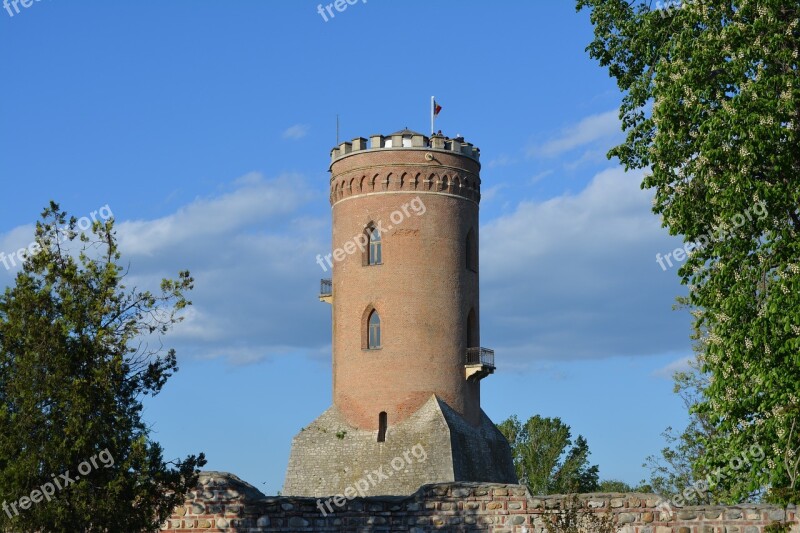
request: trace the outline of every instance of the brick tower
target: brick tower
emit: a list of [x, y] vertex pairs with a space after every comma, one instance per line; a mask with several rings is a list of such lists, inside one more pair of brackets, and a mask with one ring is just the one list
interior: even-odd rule
[[[321, 266], [332, 269], [332, 280], [323, 280], [320, 299], [333, 305], [333, 406], [294, 438], [283, 494], [315, 497], [345, 493], [349, 486], [369, 495], [411, 494], [423, 484], [449, 481], [516, 482], [509, 444], [480, 408], [480, 380], [494, 372], [494, 352], [479, 346], [478, 217], [480, 195], [479, 150], [464, 139], [422, 135], [407, 129], [387, 136], [377, 135], [345, 142], [332, 150], [330, 193], [333, 222], [332, 254], [317, 259]], [[369, 476], [369, 490], [363, 490], [368, 472], [377, 472], [381, 466], [387, 476]]]

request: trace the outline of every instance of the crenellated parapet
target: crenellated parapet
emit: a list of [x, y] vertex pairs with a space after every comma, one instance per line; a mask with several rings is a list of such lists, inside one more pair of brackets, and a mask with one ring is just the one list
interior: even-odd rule
[[379, 134], [370, 136], [369, 140], [363, 137], [358, 137], [349, 142], [344, 142], [331, 150], [331, 163], [351, 154], [365, 150], [387, 150], [400, 148], [441, 151], [466, 156], [476, 161], [480, 161], [480, 150], [471, 143], [465, 141], [463, 137], [450, 138], [440, 134], [436, 134], [429, 136], [406, 129], [386, 136]]
[[456, 196], [478, 203], [480, 199], [480, 150], [460, 137], [450, 138], [436, 134], [429, 137], [409, 130], [403, 130], [390, 135], [372, 135], [369, 140], [360, 136], [349, 142], [344, 142], [332, 150], [330, 197], [331, 205], [350, 197], [369, 194], [392, 192], [435, 193]]

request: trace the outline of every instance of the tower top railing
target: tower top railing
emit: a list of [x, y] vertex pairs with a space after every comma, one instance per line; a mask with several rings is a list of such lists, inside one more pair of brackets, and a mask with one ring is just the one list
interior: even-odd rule
[[331, 164], [339, 159], [361, 151], [396, 149], [413, 149], [442, 151], [454, 153], [468, 157], [479, 162], [480, 158], [480, 150], [471, 143], [465, 141], [463, 137], [449, 138], [440, 133], [429, 136], [406, 129], [387, 135], [371, 135], [369, 139], [362, 137], [357, 137], [350, 141], [343, 142], [331, 150]]

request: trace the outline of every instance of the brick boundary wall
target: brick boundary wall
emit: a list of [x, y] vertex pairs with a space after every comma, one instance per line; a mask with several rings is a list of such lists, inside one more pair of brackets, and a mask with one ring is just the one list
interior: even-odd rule
[[[415, 494], [405, 497], [357, 497], [338, 507], [331, 503], [334, 513], [323, 516], [316, 498], [298, 497], [266, 497], [253, 487], [231, 474], [220, 472], [203, 472], [198, 487], [164, 524], [160, 530], [171, 533], [208, 532], [242, 533], [281, 532], [403, 532], [422, 533], [430, 531], [516, 533], [543, 533], [546, 516], [563, 504], [565, 496], [531, 496], [525, 487], [519, 485], [468, 483], [447, 483], [422, 486]], [[785, 508], [771, 505], [701, 506], [665, 509], [656, 495], [635, 493], [597, 493], [580, 495], [583, 507], [596, 513], [612, 512], [617, 518], [620, 531], [630, 533], [763, 533], [766, 526], [780, 520], [791, 523], [791, 533], [800, 533], [800, 522], [794, 504]]]

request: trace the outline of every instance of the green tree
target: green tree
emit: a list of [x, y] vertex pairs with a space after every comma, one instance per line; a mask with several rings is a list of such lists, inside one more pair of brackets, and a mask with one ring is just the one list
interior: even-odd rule
[[180, 318], [175, 314], [191, 303], [183, 295], [194, 283], [188, 272], [181, 272], [177, 280], [163, 280], [160, 295], [125, 288], [112, 220], [94, 223], [91, 235], [76, 232], [76, 221], [51, 202], [36, 227], [36, 244], [40, 251], [26, 260], [13, 285], [0, 294], [0, 497], [4, 507], [0, 515], [0, 530], [58, 532], [154, 531], [196, 482], [197, 468], [206, 463], [203, 454], [165, 463], [160, 445], [148, 439], [149, 431], [141, 418], [141, 396], [157, 394], [177, 368], [175, 352], [149, 348], [144, 339], [166, 333]]
[[[661, 451], [660, 456], [650, 455], [646, 460], [644, 466], [649, 468], [651, 473], [650, 484], [655, 492], [665, 497], [670, 497], [682, 493], [688, 488], [695, 486], [702, 480], [706, 480], [709, 473], [696, 463], [695, 459], [704, 455], [703, 441], [711, 436], [715, 430], [706, 416], [694, 409], [704, 401], [704, 391], [708, 385], [707, 375], [702, 372], [696, 360], [690, 360], [688, 370], [673, 373], [674, 392], [679, 395], [689, 414], [689, 424], [679, 432], [668, 426], [662, 434], [668, 444]], [[690, 503], [697, 504], [713, 503], [725, 499], [722, 494], [724, 487], [716, 486], [713, 491], [709, 490], [696, 491], [692, 493], [695, 499]]]
[[595, 491], [598, 483], [598, 467], [589, 465], [588, 457], [590, 452], [585, 438], [579, 435], [573, 445], [571, 438], [570, 427], [557, 418], [544, 418], [538, 415], [532, 417], [523, 425], [515, 415], [497, 425], [499, 429], [510, 443], [517, 473], [521, 483], [525, 483], [532, 494], [582, 493]]
[[648, 483], [646, 483], [643, 479], [638, 485], [634, 486], [620, 480], [613, 479], [601, 480], [594, 492], [611, 492], [626, 493], [630, 492], [649, 493], [653, 493], [654, 491], [653, 487]]
[[[668, 10], [651, 10], [651, 2], [622, 0], [577, 0], [577, 10], [588, 9], [595, 37], [586, 50], [609, 70], [623, 92], [620, 114], [627, 139], [608, 153], [619, 158], [626, 168], [647, 169], [643, 187], [655, 190], [654, 210], [672, 235], [682, 235], [692, 253], [678, 272], [689, 291], [685, 303], [692, 308], [695, 335], [701, 343], [699, 361], [708, 380], [703, 399], [692, 409], [707, 418], [714, 431], [700, 438], [701, 455], [693, 461], [693, 468], [704, 472], [727, 467], [729, 475], [719, 481], [732, 501], [741, 501], [769, 487], [768, 499], [778, 501], [799, 500], [800, 440], [797, 422], [800, 410], [800, 154], [800, 83], [797, 60], [800, 49], [800, 2], [796, 0], [709, 0], [687, 2]], [[766, 459], [745, 468], [728, 468], [755, 446], [766, 451]]]
[[627, 483], [620, 480], [610, 479], [608, 480], [604, 480], [599, 483], [597, 488], [597, 492], [618, 492], [622, 493], [635, 491], [636, 490]]

